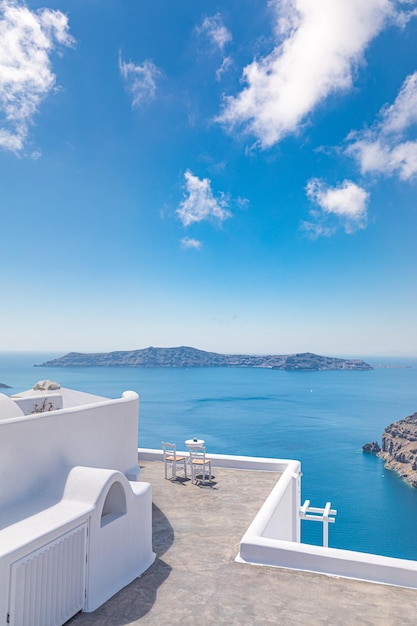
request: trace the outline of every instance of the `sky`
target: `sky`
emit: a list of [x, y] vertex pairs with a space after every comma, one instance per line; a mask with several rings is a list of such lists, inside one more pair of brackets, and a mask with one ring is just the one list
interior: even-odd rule
[[1, 270], [0, 351], [101, 352], [184, 345], [224, 353], [314, 353], [338, 356], [366, 355], [417, 356], [417, 0], [157, 0], [50, 0], [45, 2], [0, 0], [0, 264]]

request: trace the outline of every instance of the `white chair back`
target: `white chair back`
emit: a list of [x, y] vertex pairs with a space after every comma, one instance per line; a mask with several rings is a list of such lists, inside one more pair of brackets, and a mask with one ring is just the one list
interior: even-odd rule
[[176, 457], [176, 444], [167, 442], [162, 442], [162, 447], [164, 458], [164, 459], [168, 456], [173, 456], [175, 461]]
[[190, 462], [191, 468], [191, 475], [192, 483], [194, 484], [196, 480], [197, 475], [201, 475], [202, 477], [200, 481], [202, 484], [206, 484], [206, 477], [208, 477], [210, 483], [211, 482], [212, 476], [212, 468], [211, 459], [206, 459], [206, 450], [205, 446], [199, 445], [189, 447]]
[[184, 477], [187, 478], [187, 456], [178, 456], [176, 449], [176, 444], [168, 442], [161, 442], [162, 447], [164, 462], [165, 479], [169, 478], [168, 477], [168, 469], [171, 469], [172, 476], [175, 480], [177, 477], [177, 466], [182, 465], [184, 473]]
[[191, 463], [193, 459], [198, 459], [204, 463], [205, 463], [205, 458], [206, 450], [205, 446], [199, 445], [195, 444], [197, 445], [192, 445], [188, 446], [190, 457]]

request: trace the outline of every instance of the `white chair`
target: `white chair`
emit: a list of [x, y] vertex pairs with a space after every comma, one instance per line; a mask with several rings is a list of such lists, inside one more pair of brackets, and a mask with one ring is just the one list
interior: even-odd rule
[[187, 457], [177, 455], [176, 449], [176, 445], [168, 442], [162, 442], [162, 446], [164, 461], [165, 475], [165, 479], [169, 478], [168, 477], [168, 468], [172, 468], [171, 469], [172, 476], [175, 480], [177, 476], [177, 465], [182, 465], [184, 473], [185, 478], [187, 478]]
[[199, 446], [195, 445], [189, 447], [189, 459], [191, 470], [191, 480], [194, 485], [196, 480], [197, 475], [202, 475], [202, 479], [199, 479], [202, 484], [206, 484], [205, 483], [207, 475], [210, 483], [212, 476], [212, 471], [211, 460], [206, 458], [206, 448], [203, 446]]

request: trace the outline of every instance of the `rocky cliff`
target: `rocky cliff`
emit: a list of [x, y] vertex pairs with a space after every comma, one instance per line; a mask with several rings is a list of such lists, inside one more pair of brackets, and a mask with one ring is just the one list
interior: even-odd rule
[[151, 347], [139, 350], [88, 354], [71, 352], [64, 356], [38, 365], [40, 367], [87, 367], [96, 366], [131, 367], [258, 367], [285, 370], [369, 370], [373, 369], [370, 365], [361, 360], [326, 357], [308, 353], [289, 355], [229, 355], [203, 351], [191, 347], [161, 348]]
[[417, 487], [417, 412], [401, 420], [390, 424], [385, 430], [382, 436], [382, 448], [378, 455], [385, 461], [385, 466], [389, 469], [394, 470], [410, 484], [414, 487]]

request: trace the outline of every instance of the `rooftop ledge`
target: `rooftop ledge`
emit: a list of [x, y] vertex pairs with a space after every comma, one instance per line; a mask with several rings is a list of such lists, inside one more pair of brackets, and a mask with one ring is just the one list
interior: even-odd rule
[[[250, 524], [240, 541], [236, 561], [245, 563], [291, 569], [404, 587], [417, 589], [417, 562], [372, 554], [305, 544], [300, 542], [300, 486], [301, 468], [300, 461], [266, 458], [210, 454], [206, 454], [213, 462], [213, 474], [217, 468], [252, 471], [273, 472], [278, 474], [270, 492]], [[162, 453], [158, 450], [139, 448], [139, 461], [162, 461]], [[253, 496], [245, 490], [246, 497]]]

